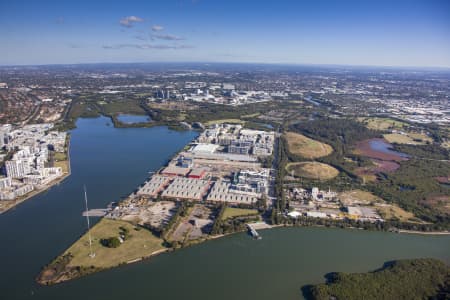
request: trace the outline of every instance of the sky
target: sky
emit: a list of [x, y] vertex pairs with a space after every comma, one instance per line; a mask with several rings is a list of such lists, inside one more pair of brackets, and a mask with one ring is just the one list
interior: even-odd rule
[[223, 62], [354, 65], [379, 66], [450, 67], [450, 0], [278, 0], [274, 1], [254, 0], [147, 0], [143, 1], [123, 0], [113, 1], [77, 0], [69, 1], [27, 0], [0, 0], [0, 65], [67, 64], [113, 62]]

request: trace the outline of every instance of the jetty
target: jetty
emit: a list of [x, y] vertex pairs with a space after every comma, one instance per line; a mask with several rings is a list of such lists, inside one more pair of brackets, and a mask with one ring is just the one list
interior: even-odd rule
[[272, 228], [272, 226], [264, 222], [257, 222], [255, 223], [250, 223], [246, 224], [247, 227], [249, 231], [253, 238], [258, 239], [262, 239], [262, 238], [257, 231], [257, 229], [265, 229]]
[[108, 214], [111, 210], [109, 209], [90, 209], [90, 210], [82, 212], [82, 216], [86, 217], [88, 215], [90, 217], [102, 217]]

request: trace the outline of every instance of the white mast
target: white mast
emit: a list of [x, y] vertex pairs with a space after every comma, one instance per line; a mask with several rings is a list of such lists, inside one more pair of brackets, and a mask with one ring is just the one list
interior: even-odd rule
[[95, 253], [92, 252], [92, 241], [90, 229], [89, 213], [88, 208], [87, 194], [86, 190], [86, 186], [84, 186], [84, 194], [86, 210], [86, 214], [87, 222], [88, 232], [89, 242], [90, 252], [89, 256], [92, 258], [96, 257], [95, 256]]

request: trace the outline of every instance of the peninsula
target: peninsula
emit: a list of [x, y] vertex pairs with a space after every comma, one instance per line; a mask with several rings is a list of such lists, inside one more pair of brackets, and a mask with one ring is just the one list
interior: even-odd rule
[[[51, 285], [123, 264], [133, 263], [149, 257], [235, 232], [248, 231], [255, 237], [260, 237], [256, 230], [278, 226], [332, 226], [403, 232], [409, 233], [412, 228], [427, 230], [434, 225], [423, 221], [392, 203], [388, 203], [368, 191], [356, 190], [341, 192], [314, 187], [308, 190], [295, 187], [295, 174], [314, 179], [329, 181], [341, 173], [323, 162], [293, 162], [286, 164], [285, 160], [290, 155], [308, 155], [311, 160], [331, 155], [335, 148], [329, 145], [293, 132], [281, 133], [277, 131], [247, 129], [244, 124], [224, 123], [212, 123], [193, 141], [187, 145], [170, 160], [168, 164], [156, 172], [123, 201], [112, 203], [105, 209], [95, 209], [83, 214], [102, 218], [93, 228], [42, 270], [37, 279], [40, 284]], [[283, 210], [281, 216], [274, 214], [283, 199], [290, 199], [290, 209]], [[286, 173], [283, 180], [291, 180], [290, 184], [280, 185], [280, 175]], [[284, 196], [276, 197], [280, 189]], [[448, 230], [433, 233], [448, 234]], [[402, 215], [402, 221], [394, 220]]]

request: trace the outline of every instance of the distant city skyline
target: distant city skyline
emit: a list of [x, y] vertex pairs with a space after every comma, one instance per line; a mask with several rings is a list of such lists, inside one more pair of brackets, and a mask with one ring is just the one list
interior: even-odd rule
[[450, 1], [441, 0], [355, 1], [320, 0], [316, 1], [225, 1], [191, 0], [163, 1], [27, 1], [0, 2], [0, 65], [70, 64], [85, 63], [178, 62], [227, 62], [250, 63], [315, 64], [406, 67], [439, 67], [450, 68]]

